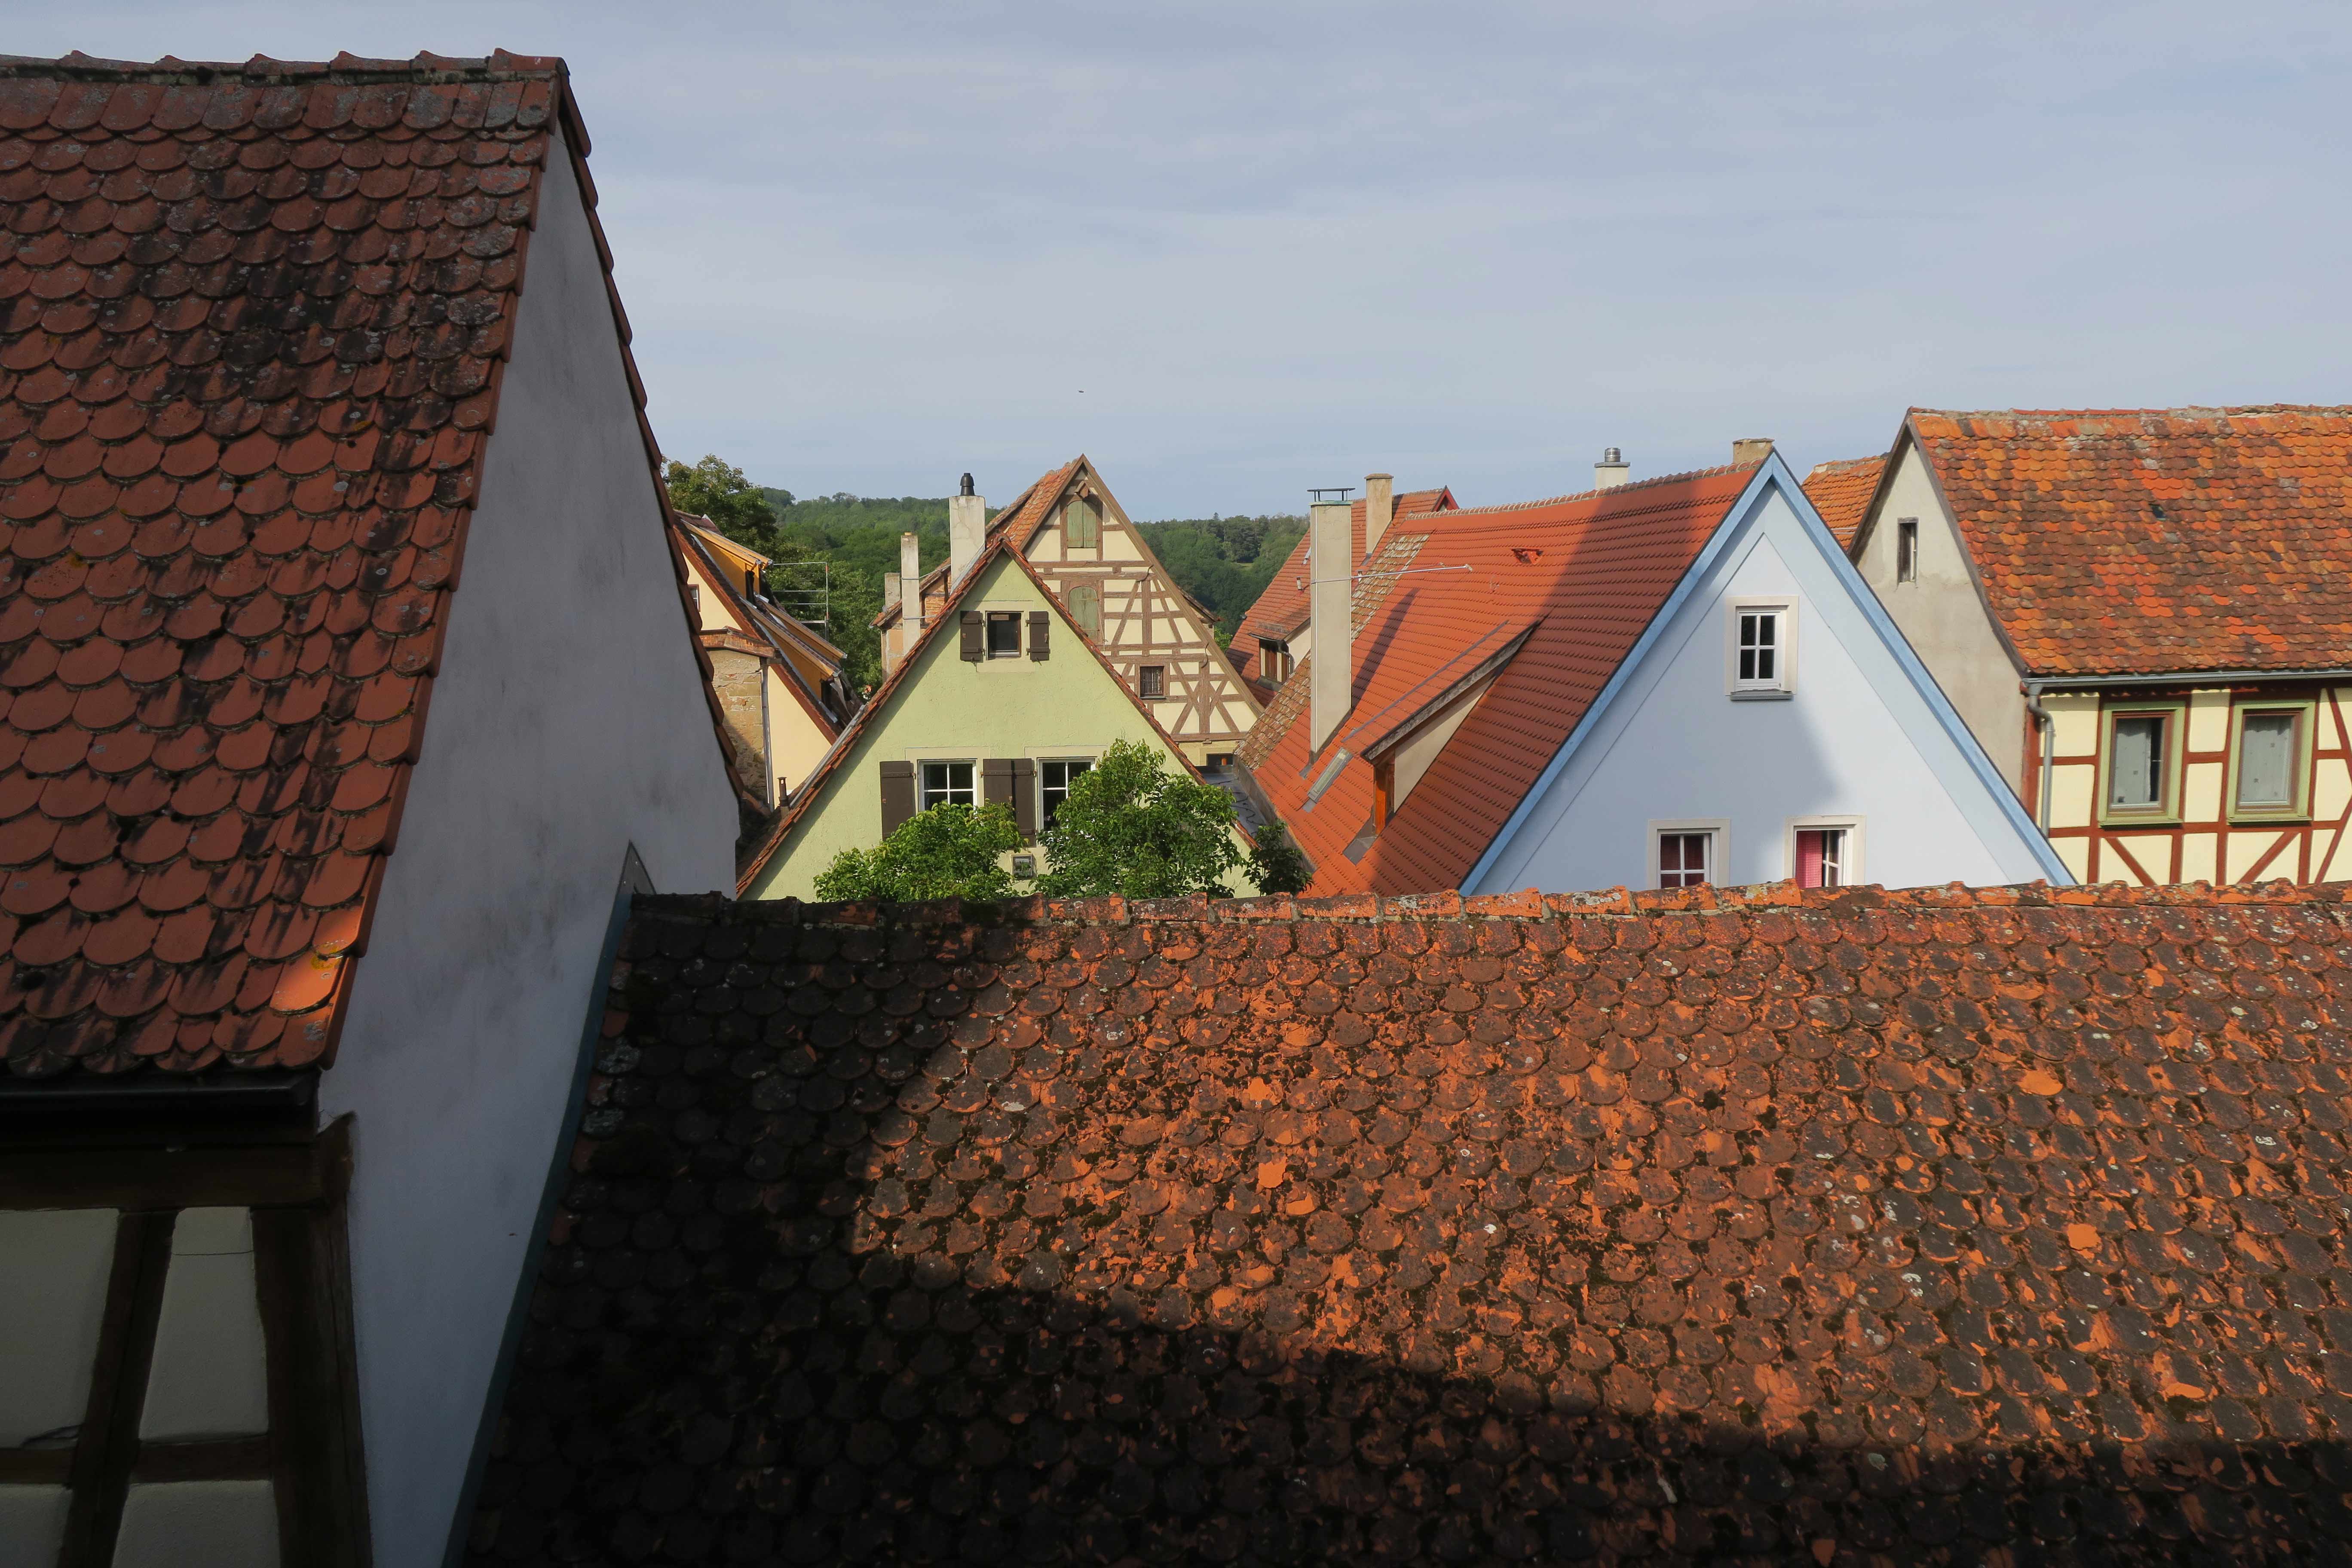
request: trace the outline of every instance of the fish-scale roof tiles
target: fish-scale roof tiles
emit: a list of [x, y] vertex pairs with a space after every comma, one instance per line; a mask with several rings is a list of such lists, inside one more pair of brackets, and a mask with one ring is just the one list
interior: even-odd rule
[[1785, 887], [1571, 897], [852, 907], [641, 900], [615, 970], [595, 1075], [470, 1531], [471, 1562], [1445, 1562], [1709, 1559], [1835, 1563], [2342, 1560], [2352, 1521], [2352, 924], [2334, 889], [1794, 891]]
[[323, 1058], [398, 819], [444, 634], [555, 123], [571, 116], [560, 60], [494, 58], [135, 66], [87, 59], [0, 61], [0, 1051], [13, 1073], [310, 1064]]
[[1994, 614], [2032, 674], [2102, 674], [2342, 668], [2352, 637], [2352, 407], [2267, 406], [2202, 409], [1952, 412], [1913, 409], [1906, 427], [1928, 460], [1979, 570]]

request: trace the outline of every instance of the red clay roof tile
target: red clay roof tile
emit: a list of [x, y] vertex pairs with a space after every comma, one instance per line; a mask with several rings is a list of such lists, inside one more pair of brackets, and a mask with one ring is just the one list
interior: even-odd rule
[[11, 1073], [302, 1064], [325, 1050], [405, 779], [442, 634], [554, 123], [585, 154], [559, 62], [523, 59], [140, 66], [76, 58], [0, 61], [0, 903], [25, 922], [5, 931], [19, 1012], [2, 1032]]
[[1861, 458], [1829, 461], [1814, 466], [1804, 480], [1802, 489], [1841, 546], [1849, 546], [1876, 490], [1886, 459], [1883, 454]]
[[[1243, 638], [1288, 640], [1304, 624], [1307, 611], [1307, 559], [1310, 541], [1302, 535], [1281, 567], [1244, 617], [1238, 632]], [[1393, 497], [1391, 531], [1402, 519], [1458, 509], [1449, 489], [1442, 487], [1433, 489], [1408, 492]], [[1351, 514], [1351, 552], [1355, 563], [1362, 563], [1367, 528], [1365, 500], [1355, 500]]]
[[1928, 460], [1972, 555], [1995, 616], [2032, 675], [2342, 668], [2352, 637], [2352, 407], [2252, 406], [2213, 409], [1951, 412], [1913, 409], [1905, 427]]

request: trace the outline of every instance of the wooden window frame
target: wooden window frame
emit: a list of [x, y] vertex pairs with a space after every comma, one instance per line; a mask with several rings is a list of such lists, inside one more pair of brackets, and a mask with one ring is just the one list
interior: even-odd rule
[[[2127, 830], [2137, 826], [2171, 826], [2180, 822], [2188, 704], [2183, 699], [2159, 699], [2120, 702], [2100, 710], [2099, 759], [2095, 785], [2095, 805], [2100, 827], [2112, 831]], [[2159, 714], [2167, 719], [2158, 803], [2152, 808], [2116, 807], [2111, 805], [2116, 729], [2119, 719]]]
[[1167, 667], [1163, 665], [1146, 665], [1138, 668], [1138, 694], [1140, 700], [1154, 702], [1167, 700]]
[[[1792, 596], [1738, 596], [1726, 600], [1726, 693], [1734, 700], [1780, 700], [1793, 697], [1796, 685], [1798, 607]], [[1777, 672], [1769, 680], [1740, 679], [1741, 620], [1747, 616], [1769, 613], [1778, 617], [1773, 650]]]
[[1709, 837], [1706, 882], [1698, 885], [1720, 885], [1721, 875], [1728, 859], [1730, 842], [1730, 820], [1724, 818], [1652, 820], [1647, 826], [1645, 885], [1654, 889], [1664, 889], [1661, 863], [1662, 837], [1671, 835], [1704, 835]]
[[[1102, 548], [1104, 509], [1097, 498], [1079, 494], [1068, 497], [1064, 505], [1063, 530], [1066, 549], [1089, 549], [1098, 551]], [[1091, 537], [1083, 537], [1075, 521], [1082, 514], [1088, 520], [1085, 531]]]
[[[265, 1479], [273, 1484], [281, 1563], [356, 1568], [369, 1558], [343, 1202], [351, 1167], [348, 1116], [305, 1142], [224, 1147], [194, 1142], [171, 1148], [23, 1149], [0, 1152], [0, 1209], [113, 1209], [117, 1214], [114, 1248], [83, 1420], [71, 1448], [0, 1448], [0, 1481], [68, 1486], [68, 1515], [58, 1568], [110, 1568], [131, 1484]], [[264, 1334], [269, 1429], [265, 1434], [216, 1439], [148, 1441], [138, 1436], [178, 1216], [184, 1209], [238, 1207], [251, 1211], [257, 1297]]]
[[1915, 583], [1918, 580], [1918, 558], [1919, 520], [1914, 516], [1897, 519], [1895, 537], [1895, 579], [1897, 584]]
[[1099, 584], [1092, 582], [1073, 584], [1066, 598], [1071, 617], [1081, 634], [1092, 640], [1099, 641], [1101, 631], [1102, 596]]
[[[2247, 698], [2232, 704], [2225, 763], [2224, 812], [2230, 823], [2249, 825], [2292, 824], [2309, 821], [2316, 716], [2316, 700]], [[2294, 783], [2294, 798], [2288, 805], [2245, 807], [2238, 800], [2244, 719], [2251, 713], [2293, 712], [2296, 719], [2293, 775]]]
[[[984, 653], [988, 659], [1018, 659], [1023, 656], [1022, 638], [1023, 611], [988, 610], [985, 614]], [[1006, 646], [999, 647], [999, 628], [1009, 628], [1010, 636]]]

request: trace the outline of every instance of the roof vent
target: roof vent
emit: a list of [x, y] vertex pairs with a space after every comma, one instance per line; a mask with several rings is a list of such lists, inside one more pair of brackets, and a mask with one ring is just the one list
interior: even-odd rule
[[1613, 446], [1605, 448], [1603, 458], [1594, 466], [1594, 488], [1601, 490], [1626, 484], [1630, 479], [1630, 467], [1622, 457], [1621, 449]]
[[973, 476], [969, 472], [964, 472], [961, 478], [960, 496], [971, 497], [975, 494]]

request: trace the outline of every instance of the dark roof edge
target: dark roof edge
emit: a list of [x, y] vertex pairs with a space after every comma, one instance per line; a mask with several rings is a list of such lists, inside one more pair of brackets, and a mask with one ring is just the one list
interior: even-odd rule
[[0, 79], [50, 79], [151, 82], [170, 85], [208, 85], [228, 78], [278, 84], [369, 83], [396, 80], [429, 85], [561, 78], [567, 73], [562, 58], [523, 56], [499, 49], [487, 57], [444, 57], [425, 50], [406, 59], [360, 57], [344, 52], [330, 61], [283, 60], [257, 54], [244, 61], [187, 61], [170, 56], [146, 62], [102, 58], [75, 51], [58, 58], [0, 55]]

